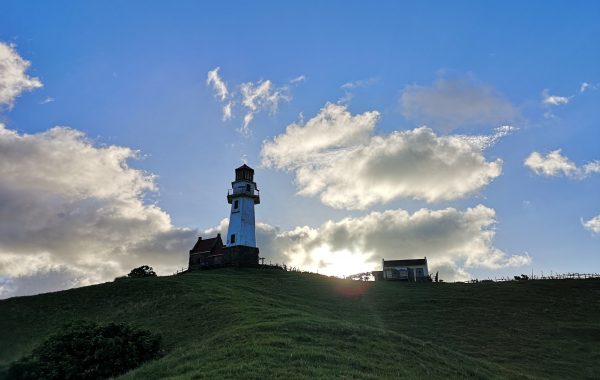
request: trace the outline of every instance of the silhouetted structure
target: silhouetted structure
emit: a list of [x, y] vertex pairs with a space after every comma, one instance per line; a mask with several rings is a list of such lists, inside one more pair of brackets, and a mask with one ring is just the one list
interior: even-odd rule
[[190, 250], [188, 270], [198, 270], [229, 266], [246, 267], [251, 267], [258, 266], [258, 257], [259, 251], [257, 247], [237, 246], [227, 247], [223, 245], [220, 233], [215, 238], [203, 239], [200, 236], [194, 247]]
[[214, 238], [204, 239], [200, 237], [190, 252], [188, 269], [201, 269], [204, 267], [210, 267], [222, 262], [224, 253], [224, 247], [220, 233]]
[[236, 177], [227, 195], [228, 202], [231, 206], [230, 219], [227, 240], [227, 246], [224, 245], [220, 234], [213, 238], [205, 239], [200, 237], [189, 253], [189, 259], [188, 270], [197, 270], [228, 266], [249, 267], [259, 265], [259, 250], [256, 246], [254, 205], [260, 203], [259, 191], [254, 181], [254, 170], [245, 164], [235, 170]]
[[430, 281], [426, 257], [422, 259], [391, 260], [382, 259], [383, 275], [383, 279], [386, 280], [405, 281], [410, 282], [423, 282]]

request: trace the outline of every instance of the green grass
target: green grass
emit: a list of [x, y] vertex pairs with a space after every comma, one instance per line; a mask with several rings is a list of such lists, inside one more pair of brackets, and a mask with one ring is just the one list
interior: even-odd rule
[[102, 322], [125, 322], [163, 335], [165, 356], [125, 375], [123, 379], [176, 378], [366, 378], [596, 378], [600, 372], [600, 281], [590, 280], [463, 284], [360, 283], [309, 274], [255, 269], [223, 269], [168, 277], [133, 279], [48, 294], [0, 301], [0, 379], [10, 362], [28, 353], [50, 333], [66, 322], [82, 318]]

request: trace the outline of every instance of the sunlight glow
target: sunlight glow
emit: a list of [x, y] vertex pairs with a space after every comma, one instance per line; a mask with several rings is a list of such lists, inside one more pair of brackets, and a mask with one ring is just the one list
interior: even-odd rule
[[357, 273], [365, 272], [374, 269], [375, 263], [369, 261], [371, 254], [366, 254], [354, 253], [346, 249], [337, 251], [333, 251], [329, 245], [322, 245], [311, 252], [311, 257], [315, 266], [314, 270], [318, 270], [319, 273], [332, 276], [342, 277]]

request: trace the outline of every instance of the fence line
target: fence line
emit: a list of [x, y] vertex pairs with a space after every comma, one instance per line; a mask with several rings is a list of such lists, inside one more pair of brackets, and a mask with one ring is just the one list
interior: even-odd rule
[[[532, 274], [528, 275], [523, 274], [519, 276], [493, 277], [495, 278], [479, 279], [475, 278], [467, 281], [462, 281], [465, 283], [496, 282], [525, 281], [538, 280], [571, 280], [592, 279], [596, 279], [600, 280], [600, 273], [579, 273], [575, 272], [559, 273], [552, 273], [549, 275], [544, 275], [543, 272], [539, 275]], [[285, 264], [273, 263], [265, 264], [263, 259], [262, 263], [257, 265], [259, 268], [266, 269], [277, 269], [290, 272], [296, 272], [318, 274], [318, 272], [307, 271], [297, 267], [290, 266]], [[367, 281], [367, 279], [362, 275], [370, 274], [373, 272], [366, 272], [353, 275], [343, 277], [343, 278], [357, 280]], [[188, 268], [183, 267], [172, 274], [175, 275], [187, 272]], [[368, 280], [373, 280], [370, 277]]]
[[480, 280], [476, 278], [464, 282], [468, 283], [491, 282], [525, 281], [536, 280], [571, 280], [594, 279], [600, 279], [600, 273], [575, 273], [569, 272], [567, 273], [552, 273], [549, 275], [543, 275], [545, 274], [537, 275], [533, 274], [531, 275], [527, 275], [523, 274], [519, 276], [507, 277], [496, 277], [492, 280], [491, 278]]

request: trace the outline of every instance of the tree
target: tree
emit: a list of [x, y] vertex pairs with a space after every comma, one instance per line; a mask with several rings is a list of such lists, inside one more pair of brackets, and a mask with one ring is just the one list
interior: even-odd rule
[[147, 265], [144, 265], [139, 267], [132, 270], [131, 271], [128, 275], [128, 277], [132, 278], [147, 277], [155, 277], [156, 273], [154, 272], [153, 268]]
[[112, 323], [101, 325], [91, 322], [79, 321], [64, 326], [60, 332], [51, 336], [33, 350], [31, 354], [13, 363], [9, 368], [6, 379], [13, 380], [46, 379], [52, 380], [65, 379], [105, 379], [115, 377], [139, 366], [146, 361], [159, 357], [161, 353], [160, 342], [160, 337], [146, 330], [136, 329], [126, 325]]

